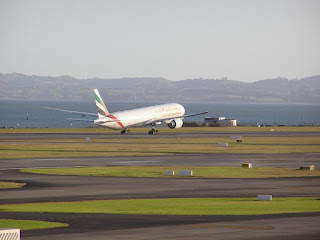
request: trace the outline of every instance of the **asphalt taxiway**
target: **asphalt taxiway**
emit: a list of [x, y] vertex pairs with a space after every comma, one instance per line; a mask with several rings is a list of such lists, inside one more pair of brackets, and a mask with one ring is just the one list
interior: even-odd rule
[[[271, 194], [275, 197], [286, 197], [291, 196], [320, 197], [320, 177], [307, 178], [241, 179], [167, 179], [145, 178], [101, 177], [37, 175], [19, 172], [19, 169], [30, 168], [104, 166], [135, 165], [164, 165], [169, 167], [174, 165], [189, 166], [239, 166], [244, 162], [251, 162], [255, 166], [280, 167], [298, 167], [302, 165], [313, 164], [316, 168], [320, 168], [319, 153], [275, 154], [180, 154], [167, 156], [74, 158], [38, 159], [0, 159], [0, 181], [14, 181], [27, 183], [27, 187], [20, 189], [0, 190], [0, 204], [13, 203], [90, 200], [103, 199], [154, 198], [189, 197], [255, 197], [259, 194]], [[320, 220], [320, 213], [286, 214], [254, 216], [159, 216], [125, 215], [83, 214], [21, 213], [12, 213], [0, 212], [0, 218], [8, 219], [42, 220], [68, 223], [70, 227], [53, 229], [26, 231], [22, 232], [23, 239], [128, 239], [259, 239], [299, 239], [303, 238], [318, 239], [320, 232], [319, 226]], [[57, 138], [57, 135], [24, 135], [1, 135], [1, 139], [5, 140], [20, 139]], [[73, 138], [84, 138], [88, 135], [76, 134], [64, 134], [58, 138], [66, 137]], [[103, 139], [102, 134], [93, 135]], [[139, 138], [143, 135], [137, 135], [130, 138]], [[173, 137], [170, 133], [167, 137]]]

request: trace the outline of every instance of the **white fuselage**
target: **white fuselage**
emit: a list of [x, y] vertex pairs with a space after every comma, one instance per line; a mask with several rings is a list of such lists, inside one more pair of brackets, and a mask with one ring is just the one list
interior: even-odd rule
[[156, 119], [172, 119], [181, 117], [185, 114], [185, 110], [183, 106], [179, 104], [175, 103], [171, 103], [167, 104], [164, 104], [147, 107], [130, 110], [123, 111], [110, 114], [110, 115], [114, 116], [113, 121], [111, 121], [112, 117], [107, 117], [96, 119], [94, 123], [102, 127], [113, 129], [120, 129], [136, 127], [141, 127], [147, 125], [149, 121]]

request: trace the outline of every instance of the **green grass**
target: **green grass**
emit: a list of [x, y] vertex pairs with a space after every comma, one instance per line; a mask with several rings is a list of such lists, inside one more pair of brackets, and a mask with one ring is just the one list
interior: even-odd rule
[[[118, 166], [114, 167], [95, 167], [73, 168], [28, 169], [19, 170], [23, 172], [39, 174], [60, 175], [93, 176], [118, 177], [139, 177], [162, 178], [175, 178], [180, 177], [177, 175], [179, 170], [193, 170], [193, 178], [271, 178], [294, 177], [305, 177], [320, 176], [320, 170], [306, 171], [290, 168], [280, 168], [258, 167], [254, 167], [250, 169], [239, 167], [209, 167], [187, 166]], [[177, 176], [168, 176], [164, 175], [165, 170], [174, 170]], [[185, 178], [184, 176], [179, 178]]]
[[[52, 158], [75, 157], [93, 157], [116, 156], [142, 156], [169, 155], [179, 153], [194, 153], [198, 154], [205, 153], [263, 153], [267, 154], [274, 153], [291, 153], [320, 152], [320, 138], [317, 136], [293, 136], [289, 137], [279, 136], [251, 136], [243, 137], [244, 143], [236, 143], [235, 139], [231, 139], [228, 137], [177, 137], [149, 136], [147, 135], [139, 139], [131, 138], [126, 138], [126, 136], [120, 136], [116, 138], [96, 139], [92, 138], [92, 143], [85, 143], [85, 139], [36, 139], [25, 142], [17, 142], [13, 139], [9, 141], [5, 140], [0, 142], [0, 155], [2, 159], [19, 158]], [[229, 147], [219, 147], [218, 142], [225, 142], [229, 143]]]
[[50, 228], [67, 227], [70, 225], [62, 223], [54, 222], [41, 221], [25, 220], [20, 220], [4, 219], [0, 219], [0, 228], [17, 228], [23, 230], [29, 230], [46, 229]]
[[80, 143], [76, 144], [70, 143], [71, 144], [61, 143], [55, 144], [51, 143], [43, 144], [15, 143], [0, 143], [0, 149], [1, 159], [26, 158], [55, 158], [74, 157], [72, 158], [81, 157], [95, 157], [118, 156], [148, 156], [167, 155], [171, 153], [150, 151], [144, 151], [138, 148], [132, 148], [132, 145], [129, 149], [120, 144], [116, 145], [106, 146], [99, 144], [94, 144]]
[[121, 200], [102, 200], [90, 201], [68, 202], [31, 203], [23, 204], [14, 204], [0, 205], [0, 211], [5, 212], [39, 212], [62, 213], [89, 213], [114, 214], [171, 215], [253, 215], [272, 214], [291, 213], [314, 212], [320, 212], [320, 198], [275, 198], [271, 201], [258, 201], [254, 198], [175, 198], [173, 199], [143, 199]]
[[17, 188], [21, 188], [26, 185], [26, 183], [22, 183], [8, 182], [0, 182], [0, 189], [6, 189]]

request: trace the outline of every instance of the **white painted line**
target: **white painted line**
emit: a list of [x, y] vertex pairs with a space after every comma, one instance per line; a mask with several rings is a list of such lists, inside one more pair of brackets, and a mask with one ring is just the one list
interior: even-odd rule
[[162, 161], [112, 161], [114, 162], [110, 162], [113, 163], [125, 164], [130, 163], [147, 163], [160, 162], [164, 162]]
[[70, 160], [77, 160], [79, 159], [65, 158], [52, 158], [50, 159], [30, 159], [28, 160], [39, 161], [52, 161], [63, 160], [61, 161]]
[[[40, 169], [59, 168], [74, 168], [91, 167], [109, 167], [107, 166], [99, 166], [81, 165], [78, 165], [74, 166], [70, 166], [52, 167], [48, 166], [38, 167], [27, 167], [21, 168], [17, 167], [9, 168], [4, 168], [0, 169], [0, 171], [13, 170], [31, 169]], [[115, 164], [122, 164], [139, 163], [147, 163], [164, 162], [162, 161], [127, 161], [117, 162], [115, 161], [110, 163]]]
[[26, 169], [24, 168], [2, 168], [4, 169], [0, 169], [0, 171], [11, 170], [17, 170]]

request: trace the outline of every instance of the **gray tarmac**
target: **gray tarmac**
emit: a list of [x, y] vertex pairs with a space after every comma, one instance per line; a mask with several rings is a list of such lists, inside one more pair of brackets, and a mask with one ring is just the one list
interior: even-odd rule
[[[287, 178], [265, 179], [166, 179], [144, 178], [98, 177], [70, 176], [55, 176], [20, 173], [19, 169], [30, 168], [104, 166], [139, 165], [162, 165], [170, 167], [175, 165], [188, 166], [239, 166], [244, 162], [251, 162], [255, 166], [280, 167], [296, 167], [313, 164], [316, 168], [320, 167], [320, 153], [281, 154], [224, 154], [180, 154], [168, 156], [138, 157], [116, 157], [41, 159], [0, 159], [0, 181], [8, 181], [27, 182], [27, 187], [20, 189], [0, 190], [0, 204], [58, 201], [76, 201], [80, 200], [154, 198], [189, 197], [255, 197], [259, 194], [271, 194], [275, 197], [299, 196], [304, 197], [320, 197], [320, 178]], [[26, 231], [22, 231], [23, 239], [162, 239], [281, 239], [319, 239], [320, 229], [320, 213], [286, 214], [254, 216], [155, 216], [131, 215], [77, 214], [27, 213], [10, 213], [0, 212], [0, 218], [40, 220], [54, 221], [67, 223], [71, 226], [66, 228]], [[89, 135], [77, 134], [18, 134], [14, 135], [0, 135], [1, 140], [55, 138], [76, 138], [83, 139]], [[146, 135], [132, 135], [126, 136], [97, 134], [90, 136], [102, 138], [121, 137], [140, 138]], [[176, 137], [182, 135], [172, 134], [163, 134], [159, 137]], [[201, 136], [212, 136], [210, 134], [202, 133]], [[298, 136], [304, 133], [293, 133]], [[310, 133], [315, 136], [320, 133]], [[288, 137], [294, 136], [289, 132]]]
[[187, 137], [213, 137], [226, 136], [228, 137], [234, 135], [239, 136], [285, 136], [289, 137], [300, 136], [319, 136], [319, 132], [304, 132], [296, 131], [288, 132], [278, 131], [270, 132], [272, 131], [250, 132], [219, 132], [203, 131], [195, 133], [196, 132], [181, 132], [173, 130], [169, 133], [161, 132], [160, 128], [158, 135], [148, 135], [149, 128], [145, 128], [145, 132], [134, 132], [130, 134], [126, 135], [120, 135], [120, 130], [119, 132], [115, 131], [103, 133], [90, 133], [86, 134], [82, 133], [32, 133], [28, 134], [22, 133], [4, 133], [0, 134], [0, 140], [10, 140], [14, 139], [18, 140], [41, 139], [57, 139], [61, 138], [66, 139], [84, 139], [87, 137], [98, 138], [117, 139], [130, 138], [128, 139], [151, 138], [155, 138], [162, 137], [166, 138]]

